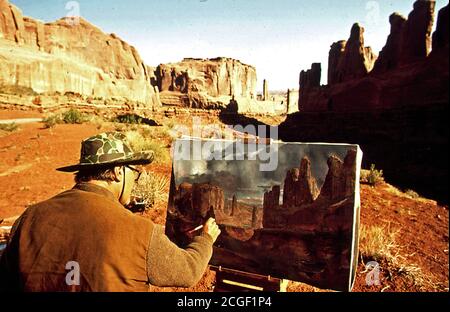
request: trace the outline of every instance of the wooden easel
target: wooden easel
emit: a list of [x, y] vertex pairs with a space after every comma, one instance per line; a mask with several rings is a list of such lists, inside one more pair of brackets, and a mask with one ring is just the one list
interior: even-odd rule
[[210, 266], [211, 270], [216, 271], [216, 285], [213, 292], [253, 292], [257, 291], [272, 292], [286, 292], [287, 285], [288, 281], [276, 278], [235, 270], [214, 266]]

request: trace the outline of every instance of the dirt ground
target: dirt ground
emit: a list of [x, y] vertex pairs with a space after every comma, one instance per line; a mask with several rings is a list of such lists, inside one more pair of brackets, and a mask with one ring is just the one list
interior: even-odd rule
[[[449, 283], [448, 279], [449, 215], [448, 206], [438, 205], [435, 201], [409, 196], [386, 183], [374, 187], [361, 185], [361, 226], [370, 227], [381, 227], [396, 234], [396, 254], [405, 266], [396, 268], [388, 261], [380, 260], [380, 285], [366, 286], [367, 271], [364, 264], [370, 260], [360, 256], [354, 291], [360, 292], [375, 291], [448, 291]], [[42, 123], [21, 124], [19, 130], [11, 133], [0, 131], [0, 195], [0, 220], [20, 215], [28, 205], [47, 199], [73, 186], [73, 175], [56, 172], [56, 168], [76, 163], [78, 159], [81, 140], [99, 132], [98, 126], [92, 124], [72, 125], [58, 125], [52, 129], [44, 129]], [[188, 289], [154, 287], [153, 291], [211, 291], [215, 283], [215, 273], [209, 270], [196, 287]], [[150, 212], [143, 214], [157, 223], [165, 224], [166, 201], [158, 200]], [[40, 117], [43, 115], [37, 112], [5, 111], [0, 110], [0, 119]], [[148, 169], [156, 174], [170, 176], [171, 164], [152, 164]], [[301, 283], [289, 282], [287, 291], [324, 291]], [[8, 219], [0, 225], [10, 225]]]

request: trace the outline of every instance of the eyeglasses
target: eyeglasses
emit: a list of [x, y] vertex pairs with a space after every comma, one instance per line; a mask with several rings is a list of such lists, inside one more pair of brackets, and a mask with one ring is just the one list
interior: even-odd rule
[[133, 171], [134, 173], [135, 171], [135, 177], [136, 175], [135, 182], [136, 183], [137, 183], [142, 173], [142, 171], [132, 167], [128, 165], [125, 166], [125, 167]]

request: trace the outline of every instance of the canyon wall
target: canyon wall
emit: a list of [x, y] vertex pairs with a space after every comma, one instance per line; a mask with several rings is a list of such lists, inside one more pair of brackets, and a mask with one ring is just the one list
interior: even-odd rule
[[[444, 203], [448, 203], [448, 150], [449, 58], [449, 39], [448, 5], [439, 10], [435, 32], [431, 34], [434, 19], [435, 1], [415, 1], [413, 12], [406, 18], [397, 13], [391, 15], [389, 21], [391, 25], [390, 34], [371, 71], [359, 78], [355, 73], [351, 77], [340, 70], [343, 56], [347, 46], [346, 41], [338, 41], [331, 46], [329, 58], [328, 85], [320, 86], [307, 86], [300, 90], [299, 101], [299, 113], [289, 115], [279, 128], [279, 136], [283, 141], [304, 142], [344, 142], [360, 145], [364, 153], [363, 168], [370, 168], [370, 164], [376, 164], [377, 168], [383, 169], [386, 180], [402, 189], [412, 189], [424, 196], [436, 199]], [[362, 68], [364, 58], [362, 45], [360, 43], [356, 60]]]
[[[31, 106], [46, 103], [51, 106], [53, 101], [51, 95], [59, 95], [67, 93], [79, 94], [82, 102], [88, 98], [101, 106], [110, 104], [110, 100], [114, 100], [119, 107], [132, 104], [147, 108], [156, 108], [160, 106], [158, 91], [151, 83], [152, 74], [144, 64], [136, 49], [125, 42], [114, 34], [106, 34], [82, 18], [64, 18], [52, 23], [45, 23], [23, 16], [20, 10], [6, 0], [0, 0], [0, 87], [13, 91], [28, 90], [28, 94], [41, 94], [40, 104], [35, 101], [27, 103]], [[26, 101], [18, 104], [27, 105]]]
[[[357, 24], [353, 24], [349, 41], [339, 41], [332, 44], [329, 54], [328, 69], [328, 85], [322, 85], [305, 83], [306, 78], [303, 70], [300, 75], [299, 110], [305, 112], [319, 112], [328, 111], [333, 112], [364, 111], [402, 107], [425, 106], [431, 102], [448, 102], [448, 6], [442, 9], [439, 15], [436, 32], [433, 36], [436, 41], [431, 54], [432, 39], [431, 32], [434, 21], [435, 1], [418, 0], [414, 4], [414, 8], [407, 19], [396, 12], [390, 16], [391, 30], [385, 45], [378, 58], [374, 55], [370, 48], [364, 46], [364, 28]], [[320, 65], [313, 64], [311, 72]], [[314, 79], [321, 81], [319, 76]]]
[[227, 107], [230, 103], [237, 104], [237, 109], [241, 112], [271, 112], [270, 102], [256, 101], [256, 86], [257, 80], [256, 69], [252, 66], [244, 64], [237, 60], [223, 57], [211, 59], [203, 59], [185, 58], [180, 63], [162, 64], [157, 67], [155, 73], [157, 85], [161, 93], [161, 100], [164, 105], [208, 109], [218, 109]]

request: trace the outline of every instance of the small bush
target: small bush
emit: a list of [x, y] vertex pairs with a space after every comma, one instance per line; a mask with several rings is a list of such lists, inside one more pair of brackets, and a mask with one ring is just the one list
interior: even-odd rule
[[164, 139], [171, 140], [171, 137], [168, 129], [164, 126], [160, 126], [158, 127], [147, 127], [143, 128], [142, 133], [143, 136], [147, 139]]
[[81, 124], [86, 121], [86, 117], [76, 109], [70, 109], [70, 110], [62, 114], [62, 120], [67, 124]]
[[93, 120], [93, 119], [86, 115], [75, 109], [69, 109], [71, 110], [65, 112], [61, 114], [54, 114], [47, 117], [43, 120], [44, 126], [46, 128], [52, 128], [56, 126], [58, 124], [80, 124]]
[[9, 132], [13, 132], [19, 129], [19, 127], [16, 123], [12, 122], [14, 123], [4, 124], [0, 124], [0, 130], [6, 131]]
[[405, 191], [405, 194], [410, 197], [414, 199], [416, 199], [420, 197], [420, 195], [416, 192], [412, 190], [409, 189]]
[[114, 122], [129, 124], [140, 124], [143, 122], [143, 118], [135, 114], [124, 114], [126, 115], [121, 115], [114, 118], [113, 121]]
[[377, 170], [374, 164], [372, 164], [370, 170], [362, 170], [361, 173], [361, 180], [360, 178], [361, 183], [365, 183], [374, 186], [384, 181], [383, 172], [382, 170]]
[[60, 115], [52, 115], [48, 117], [47, 117], [42, 121], [44, 124], [44, 128], [48, 129], [51, 128], [55, 127], [58, 124], [62, 123], [62, 121]]
[[167, 200], [167, 190], [169, 183], [169, 178], [165, 176], [161, 175], [157, 175], [147, 172], [142, 174], [139, 181], [135, 186], [133, 190], [132, 195], [140, 198], [144, 200], [146, 204], [145, 207], [145, 211], [147, 211], [153, 207], [157, 201], [163, 201]]

